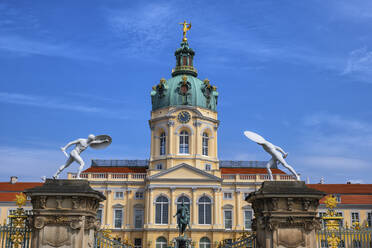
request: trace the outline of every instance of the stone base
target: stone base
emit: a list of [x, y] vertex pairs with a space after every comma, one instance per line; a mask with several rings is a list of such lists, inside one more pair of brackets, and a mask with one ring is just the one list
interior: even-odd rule
[[31, 221], [33, 228], [31, 248], [47, 248], [56, 247], [65, 248], [69, 247], [76, 248], [86, 248], [94, 246], [94, 233], [99, 226], [96, 220], [97, 210], [101, 201], [106, 199], [100, 192], [93, 190], [90, 186], [88, 181], [84, 180], [63, 180], [47, 179], [45, 183], [41, 186], [26, 190], [26, 194], [31, 197], [31, 201], [33, 208], [33, 214]]
[[252, 228], [256, 232], [257, 238], [257, 244], [259, 248], [312, 248], [317, 247], [316, 238], [316, 230], [320, 229], [320, 219], [316, 217], [319, 201], [326, 193], [308, 188], [303, 181], [266, 181], [258, 191], [250, 193], [246, 200], [251, 203], [254, 210], [255, 216]]
[[187, 237], [188, 236], [178, 236], [180, 237], [176, 237], [174, 240], [175, 245], [174, 248], [191, 248], [191, 245], [192, 239]]

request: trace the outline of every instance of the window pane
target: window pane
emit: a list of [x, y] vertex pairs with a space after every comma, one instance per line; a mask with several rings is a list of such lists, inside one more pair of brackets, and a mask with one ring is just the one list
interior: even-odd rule
[[168, 224], [168, 204], [163, 204], [163, 213], [162, 224]]
[[102, 224], [102, 209], [99, 209], [97, 212], [97, 221], [98, 219], [101, 224]]
[[160, 204], [156, 204], [156, 216], [155, 223], [157, 224], [161, 224], [161, 206]]
[[204, 218], [205, 214], [205, 205], [203, 204], [199, 204], [199, 224], [205, 224]]
[[232, 211], [229, 211], [225, 210], [224, 213], [225, 228], [230, 229], [232, 228]]
[[244, 212], [245, 224], [245, 229], [251, 229], [252, 221], [252, 211], [246, 211]]
[[114, 227], [117, 228], [121, 228], [122, 226], [122, 210], [115, 210], [115, 220]]
[[207, 205], [206, 206], [206, 223], [204, 224], [211, 224], [211, 205], [209, 204]]

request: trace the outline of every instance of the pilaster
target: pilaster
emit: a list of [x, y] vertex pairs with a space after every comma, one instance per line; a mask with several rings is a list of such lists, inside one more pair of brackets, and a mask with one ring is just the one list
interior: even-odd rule
[[197, 223], [197, 214], [198, 216], [197, 207], [196, 192], [196, 188], [193, 187], [192, 190], [192, 225], [196, 225]]

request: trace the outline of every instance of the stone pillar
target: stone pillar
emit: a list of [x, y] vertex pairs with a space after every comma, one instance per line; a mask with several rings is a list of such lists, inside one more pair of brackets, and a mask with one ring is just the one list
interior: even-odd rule
[[47, 179], [43, 185], [25, 191], [26, 194], [31, 197], [31, 201], [33, 208], [33, 214], [31, 221], [33, 228], [31, 248], [49, 248], [53, 247], [68, 248], [82, 248], [94, 246], [94, 232], [100, 227], [96, 217], [97, 212], [100, 202], [106, 199], [104, 195], [98, 191], [94, 190], [90, 187], [89, 182], [85, 180], [61, 180]]
[[197, 217], [198, 213], [197, 211], [196, 192], [196, 188], [193, 187], [192, 190], [192, 225], [196, 225], [197, 223]]
[[258, 191], [250, 193], [246, 200], [251, 203], [256, 217], [253, 221], [252, 229], [256, 231], [257, 239], [257, 247], [264, 248], [282, 248], [286, 247], [297, 248], [312, 248], [317, 247], [316, 236], [316, 230], [320, 229], [320, 218], [316, 217], [319, 200], [326, 194], [317, 190], [308, 188], [303, 181], [266, 181]]
[[149, 220], [148, 224], [150, 225], [154, 223], [152, 223], [153, 219], [155, 224], [155, 221], [153, 218], [154, 206], [153, 192], [152, 188], [147, 189], [149, 190], [149, 207], [148, 205], [149, 213]]
[[176, 215], [175, 214], [177, 210], [176, 206], [177, 206], [175, 202], [174, 197], [175, 187], [170, 187], [170, 219], [171, 217], [170, 222], [172, 229], [177, 224], [176, 222], [176, 218], [172, 216]]
[[218, 193], [219, 189], [217, 188], [213, 188], [214, 195], [213, 202], [213, 224], [214, 228], [218, 228], [218, 225], [219, 205]]
[[240, 205], [241, 201], [240, 196], [241, 198], [241, 191], [238, 189], [236, 189], [235, 194], [235, 226], [235, 230], [240, 230], [242, 218], [240, 217], [241, 215], [242, 210]]
[[126, 214], [125, 213], [126, 218], [126, 222], [125, 225], [128, 230], [130, 228], [130, 224], [131, 220], [130, 219], [132, 215], [131, 213], [132, 211], [132, 206], [130, 204], [129, 196], [131, 192], [131, 189], [127, 189], [126, 192], [126, 202], [125, 204], [126, 208], [124, 209]]

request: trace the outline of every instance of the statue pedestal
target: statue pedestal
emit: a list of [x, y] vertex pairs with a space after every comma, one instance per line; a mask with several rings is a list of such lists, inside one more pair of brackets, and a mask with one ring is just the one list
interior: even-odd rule
[[188, 236], [178, 236], [180, 237], [176, 237], [174, 240], [175, 245], [174, 248], [189, 248], [193, 247], [191, 245], [192, 239], [187, 237]]
[[26, 190], [26, 194], [31, 197], [31, 201], [33, 208], [33, 215], [31, 221], [33, 228], [31, 248], [49, 248], [54, 247], [65, 248], [69, 247], [76, 248], [94, 247], [94, 232], [98, 229], [99, 225], [96, 220], [97, 210], [101, 201], [105, 200], [103, 194], [91, 188], [88, 181], [84, 180], [63, 180], [47, 179], [45, 183], [41, 186]]
[[320, 191], [308, 188], [303, 181], [265, 181], [259, 190], [250, 194], [245, 200], [251, 203], [255, 213], [255, 218], [253, 221], [253, 230], [256, 231], [258, 248], [312, 248], [317, 247], [316, 236], [316, 230], [320, 229], [320, 219], [316, 217], [319, 200], [326, 194]]

